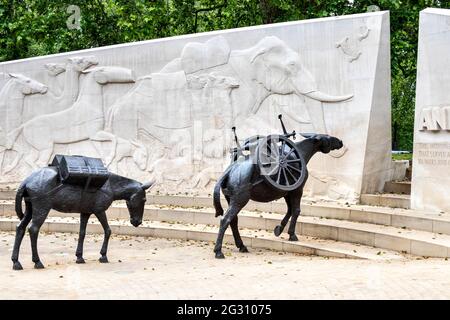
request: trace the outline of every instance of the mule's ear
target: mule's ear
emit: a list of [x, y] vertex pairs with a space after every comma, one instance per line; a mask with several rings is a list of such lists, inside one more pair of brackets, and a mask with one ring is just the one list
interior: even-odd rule
[[150, 188], [155, 184], [155, 180], [150, 181], [143, 184], [142, 185], [142, 189], [145, 190], [146, 190]]
[[300, 133], [300, 135], [307, 139], [312, 138], [313, 138], [317, 135], [314, 133]]

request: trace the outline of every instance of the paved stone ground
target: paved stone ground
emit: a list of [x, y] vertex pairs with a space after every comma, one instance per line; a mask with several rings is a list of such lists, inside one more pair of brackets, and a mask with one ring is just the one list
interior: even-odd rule
[[109, 264], [100, 264], [97, 260], [102, 239], [100, 235], [88, 235], [85, 244], [86, 265], [76, 265], [74, 256], [77, 234], [41, 234], [39, 241], [40, 255], [47, 269], [35, 271], [32, 267], [29, 237], [24, 238], [20, 259], [24, 267], [23, 271], [12, 271], [10, 257], [14, 234], [0, 231], [0, 299], [170, 299], [404, 299], [450, 299], [450, 262], [443, 259], [410, 259], [405, 261], [377, 262], [363, 260], [331, 259], [267, 251], [251, 250], [250, 254], [239, 253], [236, 249], [229, 246], [225, 246], [226, 260], [216, 260], [212, 254], [212, 243], [135, 237], [113, 236], [110, 243]]

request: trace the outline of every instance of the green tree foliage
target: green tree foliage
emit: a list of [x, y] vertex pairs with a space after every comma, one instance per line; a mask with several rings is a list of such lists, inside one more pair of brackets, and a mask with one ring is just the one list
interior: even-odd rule
[[[419, 11], [427, 7], [450, 8], [450, 1], [438, 0], [252, 0], [68, 0], [0, 0], [0, 61], [10, 60], [108, 45], [199, 32], [331, 16], [366, 12], [369, 6], [376, 5], [382, 10], [389, 10], [391, 19], [392, 106], [392, 117], [394, 148], [412, 150], [416, 66]], [[67, 12], [68, 5], [77, 5], [81, 10], [80, 29], [69, 29], [66, 24], [71, 12]]]

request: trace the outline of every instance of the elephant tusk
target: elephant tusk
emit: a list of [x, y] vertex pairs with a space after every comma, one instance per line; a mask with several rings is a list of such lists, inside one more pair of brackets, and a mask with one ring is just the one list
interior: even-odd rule
[[315, 100], [317, 100], [323, 102], [337, 102], [346, 101], [352, 98], [354, 94], [348, 95], [338, 96], [334, 96], [318, 91], [312, 91], [307, 93], [303, 93], [303, 95], [304, 95]]

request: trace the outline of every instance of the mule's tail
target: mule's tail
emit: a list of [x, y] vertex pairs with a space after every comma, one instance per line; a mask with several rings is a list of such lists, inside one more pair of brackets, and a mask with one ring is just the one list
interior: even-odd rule
[[24, 182], [23, 184], [21, 184], [17, 191], [15, 201], [15, 208], [16, 214], [21, 221], [24, 217], [24, 214], [22, 208], [22, 199], [24, 198], [24, 194], [26, 189], [26, 186]]
[[229, 173], [230, 169], [229, 167], [219, 179], [216, 184], [214, 188], [213, 195], [213, 201], [214, 207], [216, 211], [215, 216], [216, 217], [223, 215], [224, 211], [220, 201], [220, 192]]
[[224, 212], [220, 202], [220, 196], [221, 184], [221, 180], [219, 180], [214, 187], [213, 198], [214, 207], [216, 211], [215, 216], [216, 217], [223, 215], [223, 211]]

